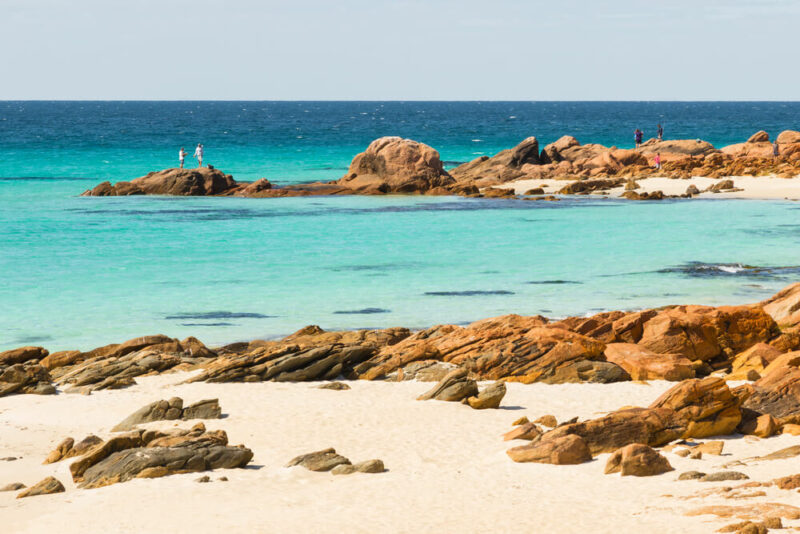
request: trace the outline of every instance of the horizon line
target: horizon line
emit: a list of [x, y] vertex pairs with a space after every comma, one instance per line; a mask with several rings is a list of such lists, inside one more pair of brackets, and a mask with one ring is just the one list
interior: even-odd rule
[[438, 99], [353, 99], [349, 100], [337, 99], [231, 99], [218, 99], [196, 98], [181, 99], [137, 98], [133, 99], [121, 98], [49, 99], [9, 99], [0, 99], [2, 103], [19, 102], [47, 102], [51, 103], [84, 102], [266, 102], [299, 103], [319, 102], [338, 103], [382, 103], [386, 102], [397, 103], [536, 103], [791, 103], [789, 104], [800, 103], [800, 100], [781, 100], [777, 99], [757, 100], [740, 99], [728, 100], [696, 99], [664, 100], [634, 100], [616, 99], [606, 100], [602, 99], [594, 100], [568, 99], [564, 100], [546, 99], [539, 100], [479, 99], [456, 99], [452, 100]]

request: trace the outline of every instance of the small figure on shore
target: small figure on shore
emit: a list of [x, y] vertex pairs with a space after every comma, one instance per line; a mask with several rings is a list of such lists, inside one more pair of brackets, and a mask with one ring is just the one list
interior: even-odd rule
[[663, 128], [661, 124], [658, 124], [657, 127], [657, 137], [658, 141], [662, 141], [663, 139]]
[[773, 154], [774, 158], [778, 158], [779, 156], [779, 146], [777, 140], [773, 142]]
[[202, 160], [203, 162], [203, 155], [204, 151], [203, 146], [202, 144], [198, 144], [196, 148], [194, 153], [194, 157], [197, 158], [198, 162], [198, 168], [202, 167], [203, 165]]
[[637, 127], [634, 133], [635, 141], [635, 145], [637, 149], [641, 146], [643, 137], [643, 132], [639, 129]]
[[184, 167], [184, 162], [185, 158], [188, 154], [184, 149], [182, 146], [179, 152], [179, 168], [183, 169]]
[[657, 153], [654, 158], [654, 165], [656, 169], [661, 169], [661, 158], [660, 153]]

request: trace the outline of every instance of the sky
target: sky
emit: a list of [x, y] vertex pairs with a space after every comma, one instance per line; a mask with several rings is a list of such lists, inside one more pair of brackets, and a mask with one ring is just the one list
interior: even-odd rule
[[677, 0], [673, 1], [519, 0], [129, 0], [0, 0], [0, 99], [134, 100], [797, 100], [800, 81], [796, 50], [800, 15], [800, 0]]

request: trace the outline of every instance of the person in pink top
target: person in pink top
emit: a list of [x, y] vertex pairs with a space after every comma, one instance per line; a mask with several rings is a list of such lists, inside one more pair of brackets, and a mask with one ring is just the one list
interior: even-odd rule
[[661, 169], [661, 158], [660, 153], [657, 153], [654, 158], [654, 165], [656, 169]]

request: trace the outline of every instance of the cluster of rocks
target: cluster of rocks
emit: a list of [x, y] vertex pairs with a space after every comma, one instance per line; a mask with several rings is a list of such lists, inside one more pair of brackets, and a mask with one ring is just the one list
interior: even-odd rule
[[379, 459], [367, 460], [354, 464], [347, 458], [337, 453], [334, 448], [329, 448], [324, 450], [303, 454], [292, 459], [285, 467], [290, 467], [301, 466], [311, 471], [320, 472], [330, 472], [335, 475], [346, 475], [356, 473], [381, 473], [386, 471], [383, 461]]
[[[441, 380], [456, 369], [467, 372], [461, 380], [482, 380], [555, 383], [586, 382], [606, 383], [630, 380], [682, 380], [711, 375], [753, 381], [745, 419], [753, 422], [766, 413], [777, 419], [771, 427], [800, 434], [800, 419], [787, 419], [800, 404], [800, 370], [792, 372], [800, 363], [796, 351], [800, 350], [800, 282], [788, 287], [762, 303], [739, 306], [675, 306], [631, 312], [617, 311], [553, 321], [541, 316], [508, 315], [482, 320], [466, 326], [440, 325], [414, 332], [404, 328], [327, 332], [316, 326], [309, 326], [281, 340], [234, 343], [212, 351], [193, 337], [181, 341], [160, 335], [143, 337], [85, 352], [65, 351], [48, 355], [46, 349], [31, 347], [0, 353], [0, 362], [8, 362], [0, 378], [0, 392], [15, 393], [55, 392], [50, 380], [70, 391], [89, 393], [96, 389], [123, 387], [133, 384], [136, 376], [182, 370], [200, 369], [188, 382], [330, 381], [338, 378], [376, 380]], [[476, 406], [496, 397], [501, 388], [499, 384], [491, 390], [459, 399]], [[36, 370], [35, 374], [18, 372], [19, 367]]]
[[468, 372], [464, 369], [458, 368], [447, 374], [434, 388], [420, 396], [416, 400], [437, 400], [453, 402], [461, 402], [468, 405], [474, 409], [494, 409], [499, 408], [501, 402], [506, 393], [506, 387], [503, 381], [498, 381], [480, 390], [476, 381], [468, 377]]
[[75, 350], [50, 353], [42, 347], [24, 347], [0, 353], [0, 396], [15, 393], [27, 393], [50, 394], [57, 393], [54, 384], [62, 386], [66, 392], [89, 394], [95, 390], [124, 388], [136, 384], [133, 377], [172, 370], [188, 370], [214, 359], [218, 355], [192, 336], [181, 341], [162, 335], [153, 335], [135, 338], [120, 344], [110, 344], [85, 352]]
[[[562, 179], [576, 182], [560, 190], [561, 194], [583, 194], [620, 185], [628, 178], [641, 178], [654, 175], [676, 178], [772, 175], [791, 177], [800, 174], [800, 132], [784, 131], [777, 138], [780, 156], [776, 158], [766, 132], [758, 132], [746, 142], [717, 149], [709, 143], [699, 140], [649, 140], [636, 149], [622, 149], [595, 144], [581, 145], [575, 137], [565, 136], [541, 149], [536, 137], [529, 137], [513, 148], [501, 151], [493, 157], [484, 156], [463, 164], [449, 172], [445, 170], [438, 152], [428, 145], [399, 137], [382, 137], [372, 142], [363, 153], [356, 155], [344, 177], [334, 181], [276, 187], [264, 177], [253, 183], [238, 183], [231, 176], [211, 167], [195, 169], [167, 169], [125, 182], [104, 182], [85, 192], [83, 196], [170, 195], [206, 195], [251, 197], [255, 198], [319, 195], [364, 194], [417, 194], [503, 197], [515, 195], [509, 190], [484, 188], [522, 179]], [[657, 199], [659, 195], [628, 192], [628, 198]], [[654, 154], [661, 154], [662, 166], [657, 170], [652, 163]], [[589, 186], [586, 182], [606, 182]]]

